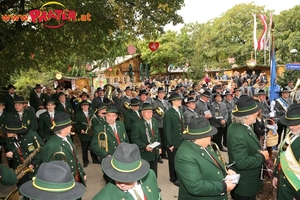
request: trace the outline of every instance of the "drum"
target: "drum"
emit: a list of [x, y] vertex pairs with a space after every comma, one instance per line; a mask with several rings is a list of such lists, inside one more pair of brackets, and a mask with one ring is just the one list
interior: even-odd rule
[[41, 109], [36, 112], [36, 117], [39, 118], [39, 116], [43, 113], [47, 111], [46, 109]]
[[278, 143], [278, 136], [279, 138], [277, 131], [277, 125], [273, 122], [275, 121], [271, 120], [273, 123], [273, 125], [267, 125], [267, 128], [269, 128], [269, 130], [267, 134], [266, 146], [268, 147], [272, 147], [277, 145]]

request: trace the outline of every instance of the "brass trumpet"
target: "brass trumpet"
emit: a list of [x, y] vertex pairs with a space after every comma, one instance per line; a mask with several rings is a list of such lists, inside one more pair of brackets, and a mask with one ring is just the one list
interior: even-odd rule
[[126, 109], [130, 109], [130, 103], [128, 102], [124, 102], [124, 106]]
[[158, 106], [155, 110], [158, 115], [164, 116], [164, 112], [163, 108], [162, 108]]
[[105, 94], [105, 96], [104, 97], [108, 98], [111, 102], [113, 99], [112, 100], [113, 92], [115, 89], [115, 87], [113, 85], [107, 84], [104, 86]]
[[[108, 141], [106, 131], [106, 127], [104, 124], [104, 130], [103, 132], [99, 132], [98, 135], [98, 144], [100, 148], [103, 148], [107, 153], [108, 151]], [[104, 137], [104, 139], [101, 139], [102, 134]]]
[[223, 165], [226, 172], [227, 172], [227, 167], [226, 162], [220, 151], [220, 150], [217, 144], [213, 142], [211, 142], [211, 146], [218, 156], [219, 159]]
[[52, 161], [56, 160], [58, 159], [55, 159], [57, 155], [58, 157], [59, 155], [63, 158], [60, 160], [67, 162], [66, 154], [62, 151], [62, 147], [60, 147], [60, 151], [56, 152], [52, 155]]

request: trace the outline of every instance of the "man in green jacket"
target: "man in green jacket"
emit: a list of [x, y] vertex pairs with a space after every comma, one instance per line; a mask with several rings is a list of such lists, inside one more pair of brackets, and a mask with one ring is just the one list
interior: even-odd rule
[[218, 156], [211, 145], [211, 137], [217, 133], [217, 129], [209, 124], [209, 121], [203, 117], [198, 118], [192, 118], [188, 124], [186, 130], [183, 135], [184, 140], [177, 152], [175, 158], [175, 167], [179, 181], [179, 191], [178, 200], [195, 200], [199, 199], [208, 200], [219, 200], [228, 199], [227, 191], [231, 191], [236, 185], [230, 180], [222, 180], [228, 175], [233, 175], [236, 173], [232, 170], [227, 170], [224, 162]]
[[15, 109], [14, 106], [14, 99], [19, 96], [16, 93], [15, 95], [15, 90], [17, 89], [14, 85], [10, 84], [2, 89], [7, 90], [7, 92], [3, 97], [2, 99], [5, 105], [5, 111], [8, 113], [14, 110]]
[[54, 132], [54, 134], [47, 142], [43, 149], [42, 156], [42, 162], [49, 162], [55, 160], [63, 160], [68, 163], [71, 169], [72, 174], [75, 180], [85, 185], [86, 175], [79, 160], [75, 145], [73, 143], [70, 137], [70, 134], [73, 123], [67, 113], [60, 113], [55, 116], [53, 125], [51, 128]]
[[46, 105], [47, 111], [41, 114], [40, 115], [38, 121], [38, 133], [45, 143], [52, 137], [54, 133], [52, 129], [51, 131], [51, 127], [53, 126], [53, 122], [56, 115], [62, 112], [58, 111], [55, 111], [55, 107], [56, 105], [55, 103], [56, 101], [52, 99], [48, 99], [46, 103]]
[[134, 144], [130, 144], [122, 142], [117, 148], [113, 156], [107, 157], [102, 161], [102, 166], [104, 173], [114, 181], [112, 183], [108, 183], [102, 190], [93, 197], [93, 200], [111, 199], [134, 200], [139, 199], [156, 200], [160, 200], [161, 198], [155, 174], [150, 168], [149, 170], [149, 165], [147, 161], [141, 159], [139, 148]]
[[130, 138], [131, 130], [133, 125], [136, 121], [142, 117], [140, 112], [139, 109], [140, 103], [138, 99], [136, 98], [132, 98], [130, 101], [130, 109], [126, 110], [123, 114], [124, 118], [124, 124], [129, 137], [130, 140]]
[[236, 108], [232, 112], [232, 123], [228, 130], [227, 142], [228, 146], [229, 163], [235, 162], [235, 165], [231, 168], [237, 173], [241, 175], [239, 183], [236, 188], [232, 191], [231, 196], [232, 194], [234, 200], [255, 200], [256, 196], [260, 191], [263, 187], [263, 181], [259, 179], [262, 165], [269, 159], [269, 153], [265, 150], [261, 150], [261, 146], [259, 141], [251, 126], [256, 120], [258, 112], [261, 108], [260, 105], [253, 98], [246, 95], [242, 95], [236, 102]]
[[[127, 134], [125, 128], [124, 124], [121, 122], [116, 120], [118, 116], [118, 112], [116, 107], [113, 105], [109, 105], [105, 113], [106, 117], [106, 122], [95, 127], [93, 136], [92, 138], [90, 147], [93, 153], [95, 154], [101, 159], [105, 158], [105, 157], [113, 155], [113, 154], [118, 146], [121, 142], [129, 142]], [[104, 179], [108, 182], [110, 181], [108, 177], [104, 174]], [[101, 143], [100, 145], [99, 147], [99, 143]]]
[[27, 104], [23, 97], [19, 96], [14, 99], [14, 105], [15, 109], [9, 113], [7, 114], [7, 118], [9, 119], [13, 118], [18, 120], [22, 122], [22, 123], [26, 128], [27, 130], [36, 131], [37, 127], [37, 122], [35, 114], [29, 110], [26, 110], [25, 108], [25, 104]]
[[[135, 144], [139, 147], [141, 155], [141, 158], [149, 162], [150, 166], [150, 170], [151, 168], [155, 173], [157, 177], [157, 168], [158, 158], [161, 152], [160, 143], [161, 141], [159, 133], [157, 121], [156, 119], [152, 117], [154, 108], [152, 107], [150, 103], [144, 103], [142, 106], [141, 113], [143, 118], [137, 120], [133, 125], [131, 132], [131, 142]], [[159, 145], [153, 146], [151, 146], [155, 142]]]
[[[28, 131], [26, 127], [22, 124], [20, 120], [12, 118], [10, 118], [5, 126], [3, 126], [0, 130], [7, 134], [6, 143], [7, 148], [6, 157], [9, 159], [13, 160], [13, 164], [12, 168], [15, 170], [20, 168], [17, 168], [22, 165], [25, 161], [28, 162], [27, 167], [32, 170], [24, 175], [19, 177], [19, 180], [17, 184], [19, 186], [28, 181], [32, 179], [36, 173], [36, 171], [42, 162], [42, 155], [41, 151], [44, 144], [42, 140], [36, 132], [32, 131]], [[21, 174], [17, 171], [17, 175]]]
[[[93, 118], [94, 114], [89, 108], [90, 107], [90, 103], [88, 101], [84, 100], [80, 103], [81, 109], [78, 109], [77, 113], [75, 115], [75, 120], [76, 124], [74, 125], [75, 129], [79, 136], [81, 144], [82, 151], [83, 167], [87, 167], [89, 163], [88, 156], [88, 150], [90, 146], [92, 134], [92, 124], [91, 119]], [[93, 163], [100, 163], [100, 162], [95, 154], [91, 151], [91, 155]]]
[[30, 95], [30, 100], [29, 98], [30, 106], [33, 107], [37, 112], [39, 109], [43, 109], [45, 108], [44, 106], [46, 102], [44, 102], [45, 100], [45, 98], [43, 98], [43, 94], [44, 95], [41, 90], [42, 90], [42, 86], [40, 84], [36, 84], [36, 85], [33, 89], [33, 90]]
[[273, 186], [277, 189], [277, 200], [286, 199], [300, 199], [300, 188], [299, 179], [300, 169], [299, 165], [300, 155], [300, 136], [299, 138], [300, 132], [300, 116], [299, 112], [300, 108], [300, 104], [293, 104], [288, 107], [288, 109], [285, 116], [280, 117], [280, 123], [284, 125], [289, 127], [290, 133], [287, 135], [279, 149], [279, 152], [274, 170]]
[[174, 93], [169, 97], [169, 101], [172, 103], [172, 107], [166, 111], [163, 121], [163, 126], [165, 138], [165, 143], [167, 147], [167, 151], [169, 160], [169, 172], [170, 180], [174, 185], [179, 186], [179, 182], [178, 182], [176, 173], [174, 165], [174, 161], [177, 150], [180, 146], [183, 140], [182, 135], [182, 133], [184, 129], [184, 119], [183, 114], [180, 108], [182, 100], [182, 99], [178, 93]]

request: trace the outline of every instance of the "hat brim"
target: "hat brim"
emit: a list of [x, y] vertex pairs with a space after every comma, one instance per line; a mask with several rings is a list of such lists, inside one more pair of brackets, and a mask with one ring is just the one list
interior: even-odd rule
[[18, 103], [23, 104], [28, 103], [25, 101], [14, 101], [14, 104]]
[[21, 185], [21, 186], [19, 189], [22, 195], [23, 194], [25, 196], [30, 198], [31, 199], [41, 199], [45, 200], [62, 199], [78, 199], [83, 196], [86, 191], [86, 190], [83, 184], [76, 182], [75, 181], [75, 185], [71, 190], [64, 192], [53, 192], [43, 191], [38, 189], [33, 186], [33, 181], [31, 180]]
[[300, 119], [295, 120], [291, 120], [287, 119], [285, 115], [284, 115], [280, 117], [279, 120], [280, 123], [287, 126], [292, 126], [299, 125], [300, 123]]
[[258, 103], [256, 103], [257, 107], [249, 111], [245, 112], [238, 112], [240, 111], [233, 112], [231, 113], [235, 116], [241, 117], [243, 116], [247, 116], [255, 113], [259, 111], [262, 107], [262, 105]]
[[66, 124], [62, 126], [56, 126], [52, 129], [50, 130], [54, 131], [57, 131], [69, 126], [76, 124], [76, 122], [72, 122], [74, 121], [71, 122]]
[[19, 129], [14, 128], [14, 130], [7, 129], [6, 126], [2, 126], [1, 131], [5, 133], [23, 133], [27, 131], [28, 130], [24, 127], [23, 127]]
[[102, 114], [113, 113], [120, 114], [120, 112], [116, 111], [107, 111]]
[[170, 102], [171, 101], [178, 100], [182, 100], [182, 98], [180, 97], [176, 97], [168, 100]]
[[141, 166], [137, 170], [130, 172], [121, 172], [115, 169], [111, 166], [111, 161], [113, 158], [113, 156], [108, 156], [110, 157], [107, 157], [103, 160], [101, 165], [103, 170], [106, 175], [115, 181], [123, 182], [128, 183], [136, 181], [141, 179], [146, 176], [149, 171], [150, 167], [149, 163], [146, 160], [142, 159], [141, 160]]
[[204, 138], [209, 137], [214, 135], [219, 131], [213, 126], [211, 126], [211, 130], [208, 132], [204, 134], [190, 134], [188, 133], [182, 134], [182, 137], [187, 140], [191, 140]]
[[140, 103], [133, 103], [135, 104], [130, 104], [130, 106], [140, 106]]
[[219, 96], [224, 97], [224, 95], [222, 94], [213, 94], [213, 98], [214, 98], [219, 95]]

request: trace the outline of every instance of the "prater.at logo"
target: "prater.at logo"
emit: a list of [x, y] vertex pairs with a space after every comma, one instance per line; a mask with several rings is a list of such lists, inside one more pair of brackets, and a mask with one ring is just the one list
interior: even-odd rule
[[50, 28], [58, 28], [62, 27], [65, 23], [69, 21], [74, 22], [79, 22], [77, 21], [86, 22], [91, 21], [91, 16], [89, 13], [78, 16], [78, 14], [76, 11], [67, 9], [64, 5], [58, 2], [48, 2], [43, 5], [38, 9], [30, 10], [28, 15], [17, 15], [13, 14], [7, 15], [1, 15], [2, 19], [2, 21], [9, 22], [15, 22], [20, 20], [24, 22], [29, 21], [30, 21], [35, 24], [40, 23], [45, 27]]

